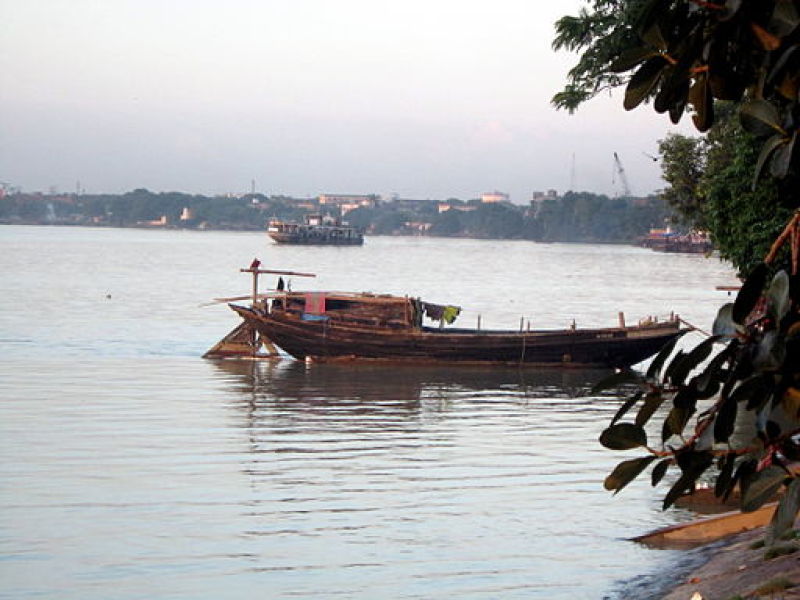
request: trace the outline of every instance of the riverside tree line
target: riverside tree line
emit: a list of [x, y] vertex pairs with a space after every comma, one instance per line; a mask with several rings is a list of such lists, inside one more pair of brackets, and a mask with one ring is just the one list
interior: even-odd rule
[[550, 197], [526, 206], [503, 203], [482, 203], [479, 199], [464, 201], [452, 198], [446, 201], [394, 199], [355, 209], [343, 216], [337, 206], [319, 205], [316, 200], [251, 194], [240, 197], [213, 197], [175, 192], [159, 193], [138, 189], [124, 194], [70, 195], [10, 194], [0, 199], [0, 223], [92, 225], [123, 227], [150, 226], [214, 229], [262, 230], [270, 219], [301, 221], [308, 213], [323, 213], [341, 219], [374, 235], [419, 235], [497, 239], [522, 239], [549, 242], [631, 242], [648, 233], [651, 228], [663, 227], [672, 215], [672, 210], [661, 197], [633, 198], [614, 198], [587, 192], [568, 192], [560, 197]]

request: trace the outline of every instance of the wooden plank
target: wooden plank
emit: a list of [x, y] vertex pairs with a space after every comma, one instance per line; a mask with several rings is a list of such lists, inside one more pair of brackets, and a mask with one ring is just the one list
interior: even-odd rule
[[239, 272], [245, 272], [261, 274], [272, 274], [297, 276], [306, 277], [316, 277], [316, 274], [279, 270], [258, 269], [248, 268], [241, 268]]

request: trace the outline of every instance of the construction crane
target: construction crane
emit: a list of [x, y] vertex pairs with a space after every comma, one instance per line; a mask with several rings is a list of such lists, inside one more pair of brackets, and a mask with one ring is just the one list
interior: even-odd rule
[[616, 183], [616, 178], [618, 175], [622, 188], [623, 196], [628, 197], [632, 196], [626, 174], [617, 153], [613, 152], [614, 160], [614, 168], [612, 172], [612, 185]]

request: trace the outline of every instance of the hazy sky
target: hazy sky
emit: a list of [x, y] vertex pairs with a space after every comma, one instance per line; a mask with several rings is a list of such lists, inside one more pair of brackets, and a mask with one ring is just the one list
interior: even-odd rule
[[374, 193], [416, 198], [473, 198], [493, 189], [510, 193], [514, 202], [526, 203], [534, 190], [574, 188], [612, 194], [620, 189], [613, 176], [613, 151], [619, 153], [633, 192], [642, 195], [662, 187], [658, 165], [644, 154], [656, 154], [657, 140], [673, 129], [668, 119], [647, 106], [626, 114], [619, 98], [599, 97], [573, 115], [552, 109], [548, 100], [558, 91], [575, 56], [551, 51], [554, 20], [565, 14], [575, 14], [583, 2], [524, 0], [401, 0], [0, 0], [0, 180], [30, 191], [74, 191], [78, 182], [88, 192], [122, 192], [137, 188], [210, 194], [249, 191], [253, 179], [257, 190], [267, 194]]

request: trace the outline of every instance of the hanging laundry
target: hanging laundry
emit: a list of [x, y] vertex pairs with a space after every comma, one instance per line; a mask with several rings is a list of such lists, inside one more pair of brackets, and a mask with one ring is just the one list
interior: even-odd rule
[[305, 293], [305, 313], [313, 315], [321, 315], [325, 313], [326, 309], [326, 298], [325, 293], [319, 292]]

